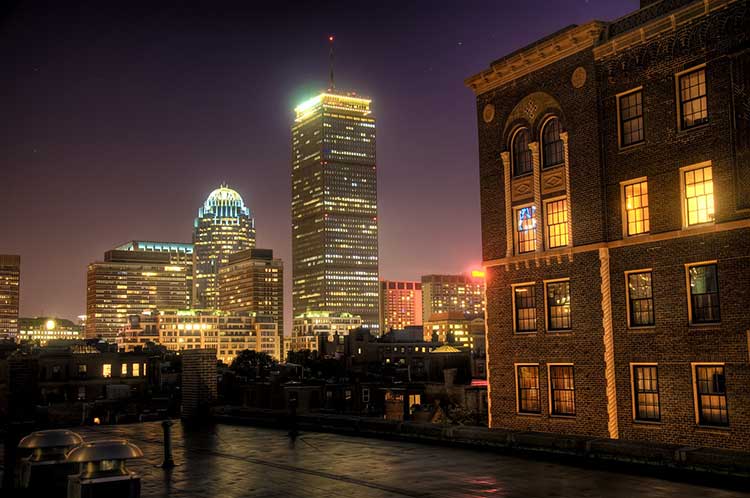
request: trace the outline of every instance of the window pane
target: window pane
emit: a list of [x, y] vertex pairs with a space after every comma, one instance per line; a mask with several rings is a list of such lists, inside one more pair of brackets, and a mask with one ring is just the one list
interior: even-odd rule
[[704, 366], [698, 365], [696, 368], [696, 383], [698, 407], [700, 424], [718, 426], [726, 426], [729, 424], [728, 419], [728, 412], [726, 396], [724, 366]]
[[526, 174], [532, 171], [533, 167], [531, 150], [529, 148], [529, 133], [527, 129], [523, 128], [516, 133], [513, 139], [512, 152], [512, 159], [514, 175], [515, 176]]
[[630, 326], [649, 326], [654, 325], [655, 321], [654, 314], [654, 306], [652, 290], [652, 272], [648, 272], [632, 273], [628, 275], [628, 292], [630, 312]]
[[567, 246], [569, 241], [568, 234], [568, 224], [567, 201], [565, 198], [557, 201], [553, 201], [546, 204], [546, 219], [549, 247], [554, 248]]
[[621, 135], [620, 140], [622, 146], [632, 145], [640, 142], [644, 140], [642, 100], [642, 92], [638, 91], [619, 97], [620, 119], [620, 125]]
[[690, 266], [689, 270], [691, 306], [691, 323], [712, 323], [721, 321], [720, 311], [717, 268], [716, 264]]
[[539, 370], [538, 366], [519, 366], [517, 371], [518, 387], [519, 412], [524, 413], [541, 413], [539, 385]]
[[552, 404], [551, 410], [552, 414], [559, 415], [575, 415], [575, 402], [574, 371], [573, 366], [550, 366], [550, 380]]
[[528, 206], [516, 210], [517, 238], [517, 251], [520, 254], [536, 251], [536, 206]]
[[568, 280], [563, 282], [552, 282], [547, 284], [547, 318], [548, 330], [552, 331], [557, 330], [569, 330], [571, 326], [570, 297], [570, 286]]
[[705, 70], [702, 69], [680, 76], [680, 99], [682, 124], [682, 128], [685, 129], [708, 122], [706, 89], [705, 78]]
[[708, 166], [684, 172], [684, 180], [686, 211], [686, 220], [688, 225], [692, 225], [704, 223], [713, 222], [714, 218], [713, 186], [712, 179], [712, 166]]
[[535, 289], [534, 285], [523, 286], [515, 287], [514, 290], [516, 321], [516, 332], [536, 332], [536, 314]]
[[625, 207], [627, 234], [629, 236], [636, 235], [649, 232], [650, 228], [648, 190], [647, 181], [637, 183], [624, 186]]
[[660, 406], [657, 366], [633, 366], [634, 392], [634, 398], [636, 410], [635, 416], [637, 420], [656, 421], [660, 421]]
[[556, 118], [551, 118], [545, 125], [542, 137], [543, 146], [542, 150], [543, 158], [543, 167], [549, 167], [558, 165], [564, 163], [564, 155], [563, 143], [560, 137], [561, 130], [560, 121]]

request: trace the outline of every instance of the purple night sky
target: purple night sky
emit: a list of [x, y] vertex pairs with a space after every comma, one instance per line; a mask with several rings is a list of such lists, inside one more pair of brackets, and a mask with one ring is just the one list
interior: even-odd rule
[[381, 279], [418, 279], [422, 274], [464, 271], [481, 263], [475, 98], [462, 80], [487, 67], [491, 61], [565, 26], [594, 19], [611, 20], [637, 9], [637, 1], [529, 1], [381, 2], [299, 3], [276, 1], [258, 11], [248, 2], [231, 4], [160, 2], [161, 7], [130, 2], [52, 2], [46, 5], [23, 1], [0, 12], [0, 106], [3, 124], [0, 135], [0, 252], [22, 255], [21, 316], [48, 315], [72, 318], [85, 312], [85, 279], [87, 263], [102, 259], [104, 251], [132, 239], [191, 241], [193, 219], [209, 192], [223, 181], [239, 191], [255, 216], [258, 247], [271, 248], [285, 261], [287, 321], [291, 313], [290, 133], [294, 105], [326, 87], [328, 71], [327, 34], [336, 35], [336, 88], [371, 97], [377, 124]]

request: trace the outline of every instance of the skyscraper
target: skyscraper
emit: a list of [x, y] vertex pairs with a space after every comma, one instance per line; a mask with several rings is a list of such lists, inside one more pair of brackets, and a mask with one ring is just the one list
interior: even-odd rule
[[222, 185], [211, 193], [199, 211], [194, 223], [194, 258], [193, 297], [194, 309], [215, 309], [218, 303], [217, 277], [220, 266], [227, 263], [230, 254], [255, 247], [255, 230], [254, 221], [240, 194], [226, 185]]
[[407, 326], [422, 325], [422, 292], [421, 282], [407, 281], [393, 281], [381, 280], [380, 285], [380, 308], [381, 328], [383, 333], [391, 329], [403, 329]]
[[431, 321], [432, 314], [451, 312], [459, 312], [469, 317], [483, 316], [485, 308], [484, 281], [484, 274], [479, 271], [474, 271], [470, 274], [448, 275], [428, 275], [422, 277], [422, 295], [423, 305], [422, 310], [423, 324]]
[[114, 249], [105, 253], [104, 261], [89, 263], [87, 277], [87, 312], [85, 332], [87, 338], [100, 337], [114, 342], [119, 330], [127, 325], [128, 317], [148, 310], [163, 309], [186, 309], [190, 300], [190, 288], [188, 284], [188, 265], [174, 263], [169, 252]]
[[363, 325], [377, 333], [379, 329], [377, 187], [376, 174], [375, 120], [370, 111], [370, 100], [326, 91], [295, 108], [296, 116], [292, 131], [293, 312], [295, 317], [307, 312], [350, 313], [361, 317]]
[[16, 255], [0, 255], [0, 338], [15, 338], [18, 331], [19, 299], [20, 293], [20, 256]]
[[270, 318], [277, 324], [280, 344], [283, 340], [283, 268], [282, 259], [274, 258], [272, 250], [255, 248], [230, 255], [227, 264], [219, 269], [218, 282], [219, 295], [218, 302], [218, 307], [221, 311], [230, 312], [249, 312], [259, 316], [265, 316]]

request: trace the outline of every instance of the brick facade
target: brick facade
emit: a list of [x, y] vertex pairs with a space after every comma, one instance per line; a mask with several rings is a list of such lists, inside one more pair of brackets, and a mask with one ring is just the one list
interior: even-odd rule
[[[748, 1], [691, 2], [662, 0], [610, 24], [597, 22], [567, 28], [491, 64], [490, 68], [466, 81], [477, 95], [483, 246], [487, 278], [487, 311], [490, 426], [705, 446], [747, 448], [750, 444], [750, 334], [750, 318], [746, 311], [750, 298], [750, 212], [748, 208], [750, 169], [750, 62]], [[711, 261], [717, 265], [720, 323], [691, 325], [686, 265]], [[687, 227], [684, 168], [703, 163], [711, 168], [713, 193], [712, 222]], [[681, 127], [677, 75], [696, 66], [704, 68], [708, 122], [688, 129]], [[643, 328], [630, 327], [626, 271], [650, 269], [654, 324]], [[711, 374], [712, 401], [726, 403], [729, 425], [699, 423], [695, 363], [722, 364], [725, 376]], [[658, 372], [658, 421], [636, 420], [631, 364], [649, 364]], [[643, 177], [648, 189], [649, 229], [636, 237], [625, 237], [623, 183]], [[549, 364], [573, 364], [575, 416], [552, 415]], [[547, 297], [544, 281], [569, 278], [569, 330], [548, 332]], [[640, 87], [643, 141], [623, 147], [624, 111], [618, 112], [619, 95]], [[538, 391], [538, 413], [520, 413], [517, 364], [538, 364]], [[537, 327], [520, 332], [515, 328], [514, 285], [533, 284]], [[547, 200], [567, 198], [567, 244], [550, 250]], [[565, 160], [548, 168], [543, 168], [543, 127], [552, 117], [559, 119]], [[521, 127], [529, 130], [534, 166], [527, 175], [514, 175], [513, 136]], [[536, 249], [521, 254], [516, 226], [522, 223], [518, 206], [535, 207]]]

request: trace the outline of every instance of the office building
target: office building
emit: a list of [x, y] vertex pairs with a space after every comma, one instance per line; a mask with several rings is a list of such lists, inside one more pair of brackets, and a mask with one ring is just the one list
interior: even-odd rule
[[127, 327], [123, 328], [117, 335], [118, 350], [131, 351], [150, 342], [163, 345], [169, 350], [178, 351], [197, 349], [210, 349], [215, 351], [217, 359], [229, 365], [242, 350], [249, 350], [266, 353], [275, 359], [280, 360], [282, 344], [278, 335], [277, 326], [273, 318], [241, 312], [229, 313], [218, 311], [188, 310], [166, 310], [143, 313], [143, 315], [130, 317]]
[[16, 255], [0, 255], [0, 338], [15, 339], [18, 329], [18, 325], [20, 294], [20, 256]]
[[423, 323], [429, 321], [432, 315], [438, 313], [462, 313], [469, 317], [476, 317], [483, 316], [485, 307], [484, 284], [484, 273], [480, 271], [472, 271], [471, 273], [455, 275], [427, 275], [422, 277], [422, 316]]
[[348, 313], [362, 317], [362, 323], [376, 333], [379, 328], [378, 240], [375, 120], [370, 111], [370, 99], [328, 92], [322, 93], [298, 106], [292, 132], [292, 187], [293, 317], [309, 312]]
[[709, 1], [642, 2], [641, 9], [614, 21], [570, 26], [496, 61], [466, 82], [477, 96], [484, 267], [487, 271], [487, 358], [492, 427], [647, 441], [686, 446], [743, 449], [750, 447], [750, 378], [748, 290], [750, 283], [750, 137], [746, 89], [750, 87], [750, 54], [747, 50], [748, 2], [723, 0]]
[[467, 349], [473, 351], [483, 351], [485, 339], [485, 325], [483, 317], [467, 317], [463, 312], [445, 312], [441, 313], [434, 313], [429, 320], [423, 324], [424, 336], [424, 341], [435, 340], [441, 343], [449, 343], [456, 347]]
[[33, 318], [19, 318], [19, 324], [18, 341], [31, 341], [45, 347], [49, 341], [58, 340], [80, 340], [84, 339], [84, 330], [83, 326], [74, 324], [71, 320], [52, 317], [37, 317]]
[[239, 312], [246, 312], [258, 315], [271, 317], [276, 324], [280, 341], [283, 341], [283, 265], [281, 259], [274, 258], [272, 250], [253, 248], [230, 255], [226, 264], [219, 269], [218, 282], [219, 295], [218, 308], [223, 311], [232, 313]]
[[193, 305], [196, 309], [216, 309], [218, 302], [217, 274], [221, 266], [227, 263], [231, 254], [255, 247], [255, 230], [254, 219], [239, 193], [225, 185], [212, 191], [198, 212], [194, 222], [194, 232], [193, 236], [194, 252]]
[[422, 297], [421, 282], [409, 281], [398, 281], [380, 280], [380, 319], [381, 329], [383, 334], [392, 329], [401, 330], [409, 326], [422, 325]]
[[322, 336], [331, 342], [345, 336], [352, 330], [363, 326], [361, 317], [346, 313], [316, 312], [308, 312], [293, 318], [293, 328], [290, 347], [292, 351], [307, 350], [318, 351], [318, 338]]
[[147, 310], [166, 309], [186, 309], [190, 299], [190, 289], [188, 285], [188, 264], [174, 264], [170, 252], [121, 250], [114, 249], [105, 253], [104, 261], [91, 263], [88, 267], [87, 280], [87, 315], [85, 323], [85, 334], [87, 338], [100, 337], [109, 341], [115, 341], [117, 332], [127, 325], [128, 316], [142, 313]]

